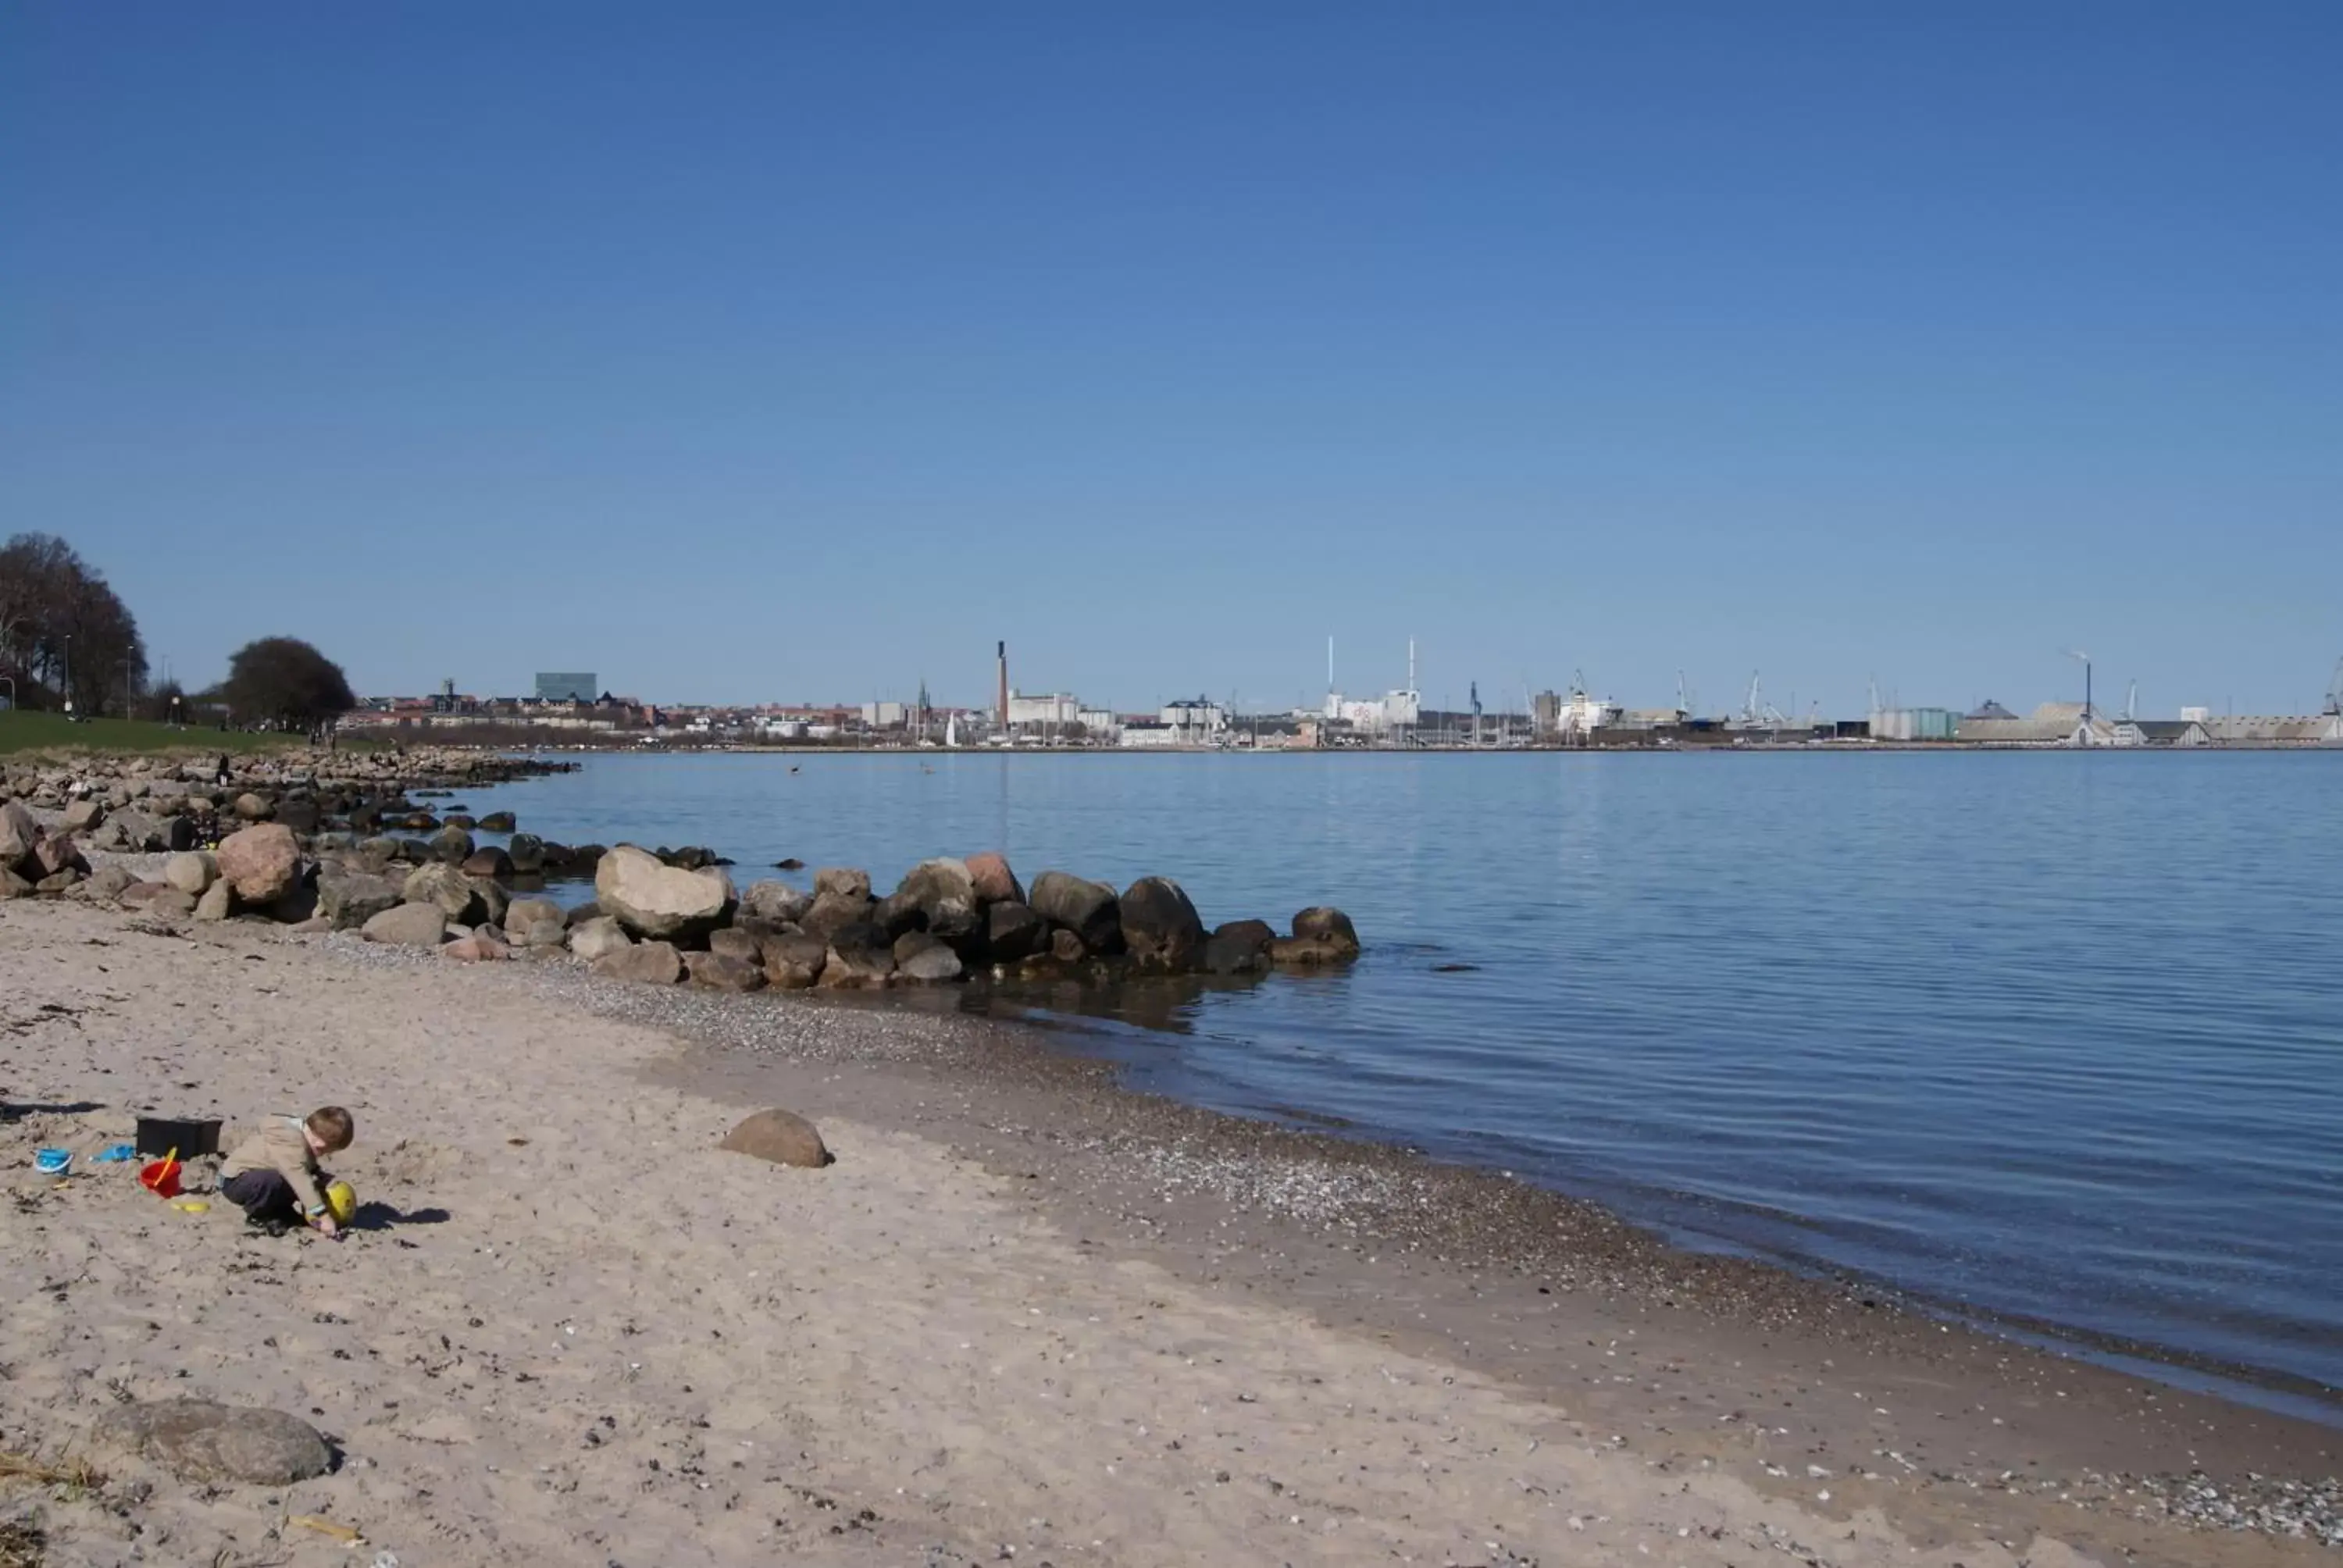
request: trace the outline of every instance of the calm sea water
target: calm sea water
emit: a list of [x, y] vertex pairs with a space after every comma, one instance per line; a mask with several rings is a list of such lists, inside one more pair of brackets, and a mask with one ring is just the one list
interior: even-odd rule
[[779, 858], [867, 867], [883, 885], [923, 856], [1001, 848], [1026, 879], [1051, 866], [1122, 885], [1146, 872], [1181, 879], [1210, 923], [1330, 901], [1353, 913], [1369, 950], [1353, 971], [1188, 1000], [1150, 1030], [1110, 1028], [1100, 1039], [1142, 1085], [1238, 1112], [1317, 1115], [1596, 1198], [1685, 1240], [1868, 1275], [1934, 1298], [2208, 1357], [2286, 1380], [2343, 1390], [2343, 755], [1850, 755], [617, 757], [492, 792], [528, 829], [556, 839], [708, 845], [735, 858], [744, 884]]

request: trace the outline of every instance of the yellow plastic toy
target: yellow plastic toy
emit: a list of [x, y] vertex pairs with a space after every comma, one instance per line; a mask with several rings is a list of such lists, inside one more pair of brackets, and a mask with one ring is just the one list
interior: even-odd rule
[[207, 1212], [210, 1206], [208, 1202], [198, 1199], [186, 1198], [174, 1201], [170, 1205], [184, 1214], [195, 1215]]
[[337, 1179], [328, 1184], [326, 1194], [330, 1213], [337, 1225], [347, 1225], [352, 1221], [357, 1211], [357, 1201], [355, 1191], [347, 1181]]

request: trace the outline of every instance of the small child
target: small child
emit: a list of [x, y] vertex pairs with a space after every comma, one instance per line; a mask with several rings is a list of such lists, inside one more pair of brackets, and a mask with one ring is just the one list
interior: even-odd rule
[[354, 1140], [355, 1127], [351, 1112], [337, 1105], [313, 1111], [307, 1118], [274, 1117], [264, 1129], [241, 1141], [221, 1165], [222, 1195], [246, 1211], [248, 1224], [280, 1236], [295, 1223], [310, 1223], [329, 1239], [339, 1232], [326, 1191], [332, 1178], [318, 1166], [318, 1156], [347, 1149]]

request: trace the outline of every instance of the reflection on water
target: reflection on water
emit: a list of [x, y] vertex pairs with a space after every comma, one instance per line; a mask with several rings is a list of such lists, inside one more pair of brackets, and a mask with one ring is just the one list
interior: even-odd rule
[[1052, 865], [1121, 885], [1150, 872], [1181, 879], [1210, 923], [1333, 902], [1355, 916], [1370, 951], [1347, 975], [1274, 977], [1258, 985], [1090, 994], [972, 992], [945, 1005], [1049, 1009], [1099, 1020], [1099, 1042], [1140, 1085], [1245, 1113], [1322, 1115], [1594, 1196], [1680, 1231], [1795, 1260], [1865, 1271], [1930, 1294], [2343, 1384], [2343, 1039], [2337, 890], [2343, 887], [2343, 755], [1869, 756], [799, 757], [616, 758], [491, 792], [531, 832], [564, 841], [703, 843], [736, 859], [744, 881], [782, 858], [867, 867], [882, 887], [921, 857], [999, 848], [1027, 879]]

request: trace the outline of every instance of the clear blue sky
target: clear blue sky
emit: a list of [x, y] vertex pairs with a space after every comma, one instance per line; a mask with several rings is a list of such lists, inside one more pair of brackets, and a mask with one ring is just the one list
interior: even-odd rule
[[1348, 689], [1397, 685], [1413, 634], [1430, 700], [1587, 679], [1633, 704], [1670, 699], [1679, 667], [1716, 709], [1762, 668], [1769, 696], [1860, 712], [1870, 675], [1909, 702], [2032, 704], [2077, 686], [2061, 648], [2090, 648], [2107, 693], [2137, 678], [2144, 709], [2315, 707], [2343, 641], [2343, 5], [2200, 3], [1166, 5], [9, 4], [0, 60], [0, 528], [62, 533], [108, 573], [179, 676], [208, 680], [248, 636], [309, 636], [367, 690], [518, 691], [537, 668], [593, 668], [616, 688], [671, 701], [905, 695], [984, 700], [994, 638], [1009, 638], [1016, 682], [1130, 707], [1198, 689], [1283, 705], [1322, 689], [1329, 633]]

